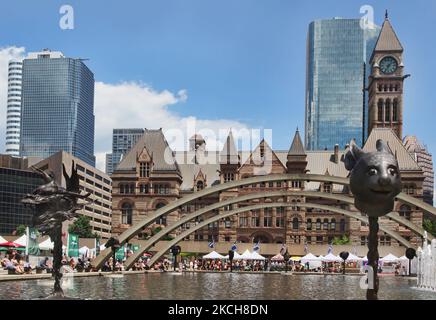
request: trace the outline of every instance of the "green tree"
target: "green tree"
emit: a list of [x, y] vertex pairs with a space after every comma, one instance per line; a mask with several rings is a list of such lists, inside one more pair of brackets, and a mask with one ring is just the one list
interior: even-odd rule
[[26, 228], [28, 228], [24, 225], [20, 225], [18, 226], [17, 226], [16, 230], [16, 234], [17, 236], [21, 236], [25, 234], [26, 232]]
[[97, 234], [92, 232], [92, 228], [90, 224], [91, 218], [87, 216], [81, 215], [69, 226], [68, 231], [70, 233], [72, 233], [77, 235], [81, 238], [100, 238]]
[[429, 219], [424, 219], [423, 224], [423, 228], [429, 233], [434, 236], [436, 236], [436, 221], [433, 221]]
[[345, 235], [343, 235], [342, 238], [335, 237], [332, 242], [333, 245], [344, 245], [351, 244], [351, 242], [349, 238]]

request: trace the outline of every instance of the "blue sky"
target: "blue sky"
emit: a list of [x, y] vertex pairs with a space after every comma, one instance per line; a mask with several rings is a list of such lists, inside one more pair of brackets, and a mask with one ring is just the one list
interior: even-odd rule
[[[12, 46], [25, 47], [26, 52], [39, 50], [46, 47], [64, 52], [67, 56], [89, 58], [87, 64], [95, 74], [96, 80], [109, 84], [132, 82], [145, 84], [160, 94], [170, 91], [176, 99], [163, 107], [182, 118], [192, 116], [209, 120], [229, 119], [253, 128], [273, 128], [273, 148], [288, 149], [296, 127], [304, 128], [306, 36], [309, 23], [315, 19], [336, 17], [359, 18], [361, 5], [374, 6], [376, 24], [382, 24], [385, 8], [389, 9], [391, 21], [405, 49], [406, 72], [412, 74], [405, 86], [404, 134], [416, 134], [436, 156], [436, 136], [434, 132], [436, 92], [432, 76], [435, 71], [434, 58], [436, 54], [436, 2], [431, 0], [400, 1], [396, 0], [359, 1], [347, 0], [338, 1], [314, 0], [299, 1], [279, 0], [196, 0], [86, 1], [2, 0], [0, 6], [0, 48]], [[64, 4], [70, 4], [74, 8], [75, 30], [59, 29], [59, 8]], [[96, 138], [96, 152], [105, 152], [109, 145]], [[188, 99], [176, 98], [179, 90], [186, 90]]]

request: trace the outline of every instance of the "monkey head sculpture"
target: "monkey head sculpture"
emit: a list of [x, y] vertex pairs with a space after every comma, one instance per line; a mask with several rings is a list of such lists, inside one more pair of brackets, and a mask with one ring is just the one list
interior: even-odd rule
[[346, 155], [344, 160], [346, 169], [351, 171], [350, 178], [350, 187], [355, 199], [355, 207], [370, 217], [379, 217], [387, 214], [393, 210], [395, 197], [401, 192], [401, 179], [397, 160], [388, 146], [382, 140], [378, 140], [376, 144], [377, 151], [373, 152], [365, 152], [358, 147], [352, 139], [350, 145], [350, 149]]

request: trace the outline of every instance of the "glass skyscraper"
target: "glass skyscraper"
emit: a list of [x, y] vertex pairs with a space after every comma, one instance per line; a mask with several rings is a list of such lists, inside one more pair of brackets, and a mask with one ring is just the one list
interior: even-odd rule
[[362, 145], [367, 136], [367, 93], [364, 89], [367, 84], [370, 67], [368, 63], [380, 32], [380, 28], [375, 25], [371, 28], [361, 28], [360, 19], [346, 19], [336, 18], [325, 20], [319, 20], [312, 22], [309, 26], [307, 41], [306, 107], [305, 122], [305, 144], [307, 150], [332, 150], [337, 143], [342, 148], [354, 138], [358, 145]]
[[112, 154], [106, 154], [106, 173], [111, 175], [117, 166], [120, 162], [122, 158], [136, 143], [140, 137], [144, 135], [146, 129], [136, 128], [131, 129], [113, 129]]
[[67, 152], [95, 167], [94, 144], [94, 75], [83, 62], [82, 59], [65, 58], [62, 53], [45, 50], [38, 53], [32, 53], [23, 61], [22, 82], [21, 129], [20, 144], [20, 155], [46, 158], [62, 150]]

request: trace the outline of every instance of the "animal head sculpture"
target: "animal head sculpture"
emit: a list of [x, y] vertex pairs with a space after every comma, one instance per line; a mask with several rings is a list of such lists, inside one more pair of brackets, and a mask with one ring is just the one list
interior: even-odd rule
[[357, 209], [371, 217], [379, 217], [387, 214], [393, 210], [395, 197], [401, 192], [401, 179], [397, 160], [390, 149], [382, 140], [378, 140], [376, 144], [377, 151], [373, 152], [365, 152], [358, 147], [353, 140], [350, 144], [350, 149], [345, 157], [345, 166], [347, 170], [351, 171], [350, 182], [350, 187], [355, 199], [355, 205]]

